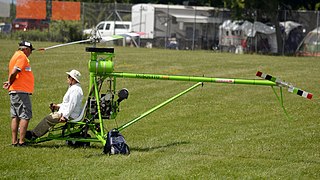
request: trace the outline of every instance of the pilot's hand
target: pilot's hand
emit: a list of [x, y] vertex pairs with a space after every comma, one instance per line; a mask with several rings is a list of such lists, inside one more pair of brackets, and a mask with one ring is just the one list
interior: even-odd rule
[[66, 118], [62, 116], [59, 121], [62, 123], [68, 122], [67, 121], [67, 119]]
[[54, 103], [50, 103], [49, 108], [50, 108], [53, 113], [55, 109], [55, 104]]

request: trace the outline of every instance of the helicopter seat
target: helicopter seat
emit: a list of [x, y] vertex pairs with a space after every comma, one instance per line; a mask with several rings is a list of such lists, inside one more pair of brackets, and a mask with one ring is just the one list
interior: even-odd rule
[[81, 121], [83, 119], [86, 109], [88, 103], [87, 102], [89, 101], [86, 101], [80, 114], [76, 119], [72, 119], [67, 122], [75, 123]]
[[62, 129], [62, 137], [66, 136], [65, 135], [65, 131], [67, 130], [70, 130], [70, 127], [80, 127], [76, 124], [83, 120], [86, 109], [88, 103], [87, 102], [89, 101], [86, 101], [79, 116], [75, 119], [71, 119], [69, 120], [63, 125], [57, 128], [58, 129]]

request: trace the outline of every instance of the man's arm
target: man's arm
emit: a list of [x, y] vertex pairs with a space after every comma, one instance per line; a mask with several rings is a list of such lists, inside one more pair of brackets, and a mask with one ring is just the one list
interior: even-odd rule
[[9, 77], [9, 83], [12, 84], [15, 80], [17, 75], [20, 71], [20, 69], [16, 67], [15, 67]]
[[9, 76], [8, 81], [7, 81], [3, 83], [3, 88], [5, 89], [9, 89], [9, 88], [11, 85], [15, 80], [17, 75], [20, 71], [19, 69], [15, 67], [12, 72]]

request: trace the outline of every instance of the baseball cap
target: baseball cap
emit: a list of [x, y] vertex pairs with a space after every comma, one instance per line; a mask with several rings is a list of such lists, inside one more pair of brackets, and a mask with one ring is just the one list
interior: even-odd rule
[[31, 49], [31, 50], [35, 50], [30, 42], [26, 41], [22, 41], [19, 43], [19, 47], [27, 47]]

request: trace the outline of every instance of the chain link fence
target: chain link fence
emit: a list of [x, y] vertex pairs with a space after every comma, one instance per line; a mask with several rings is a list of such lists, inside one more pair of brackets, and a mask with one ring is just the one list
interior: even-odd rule
[[[277, 12], [277, 20], [279, 23], [279, 34], [280, 40], [277, 39], [277, 28], [274, 23], [271, 23], [271, 17], [261, 14], [257, 11], [250, 11], [242, 13], [244, 14], [251, 14], [251, 21], [235, 20], [229, 19], [225, 21], [220, 25], [219, 34], [219, 50], [238, 53], [244, 53], [242, 52], [251, 53], [273, 54], [292, 55], [306, 55], [319, 56], [320, 48], [318, 28], [320, 24], [319, 17], [319, 11], [296, 11], [282, 10]], [[231, 16], [234, 13], [230, 12]]]
[[102, 3], [81, 3], [81, 20], [83, 23], [83, 27], [86, 28], [91, 28], [95, 26], [101, 21], [131, 21], [131, 9], [132, 5], [130, 4], [122, 4], [114, 3], [116, 4]]
[[[232, 19], [234, 13], [226, 9], [207, 7], [195, 7], [167, 5], [150, 5], [108, 4], [82, 3], [82, 19], [84, 28], [92, 27], [101, 21], [132, 21], [133, 30], [137, 32], [142, 31], [146, 35], [142, 35], [139, 42], [141, 47], [156, 47], [172, 49], [188, 49], [193, 50], [198, 49], [202, 49], [240, 53], [279, 53], [285, 55], [290, 55], [298, 53], [305, 54], [310, 50], [311, 55], [316, 55], [320, 50], [320, 34], [316, 31], [320, 24], [320, 15], [319, 11], [304, 11], [278, 10], [278, 20], [280, 23], [280, 36], [283, 43], [278, 47], [276, 37], [276, 32], [275, 25], [270, 22], [270, 17], [259, 13], [259, 11], [247, 11], [242, 13], [251, 15], [251, 26], [247, 27], [239, 28], [245, 21], [238, 20], [238, 25], [228, 27], [228, 35], [223, 29], [223, 23], [228, 21], [234, 22]], [[265, 32], [254, 24], [261, 24], [266, 25], [261, 28], [272, 29], [272, 32]], [[247, 34], [243, 31], [249, 31]]]

